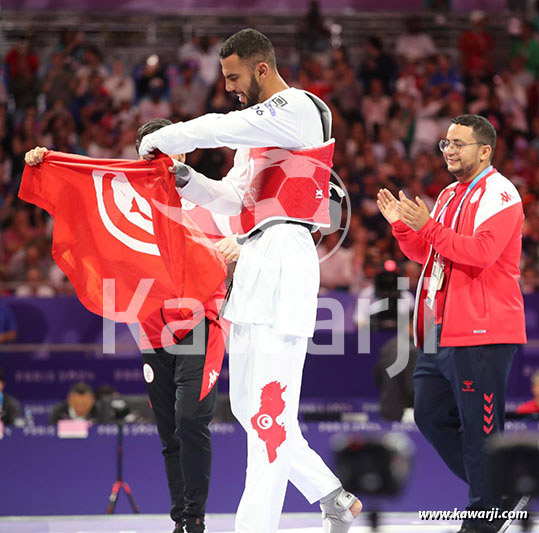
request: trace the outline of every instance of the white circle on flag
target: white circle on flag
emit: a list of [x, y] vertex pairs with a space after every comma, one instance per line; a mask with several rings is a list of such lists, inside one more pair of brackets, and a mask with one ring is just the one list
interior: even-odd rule
[[271, 416], [266, 414], [263, 414], [258, 417], [256, 424], [257, 423], [258, 427], [259, 427], [264, 430], [269, 429], [273, 424], [273, 420]]
[[144, 378], [147, 383], [152, 383], [154, 379], [154, 372], [152, 368], [149, 364], [145, 363], [143, 366], [143, 372]]
[[[93, 169], [92, 176], [94, 183], [98, 212], [105, 228], [112, 236], [133, 250], [150, 255], [161, 256], [155, 240], [151, 206], [147, 200], [138, 193], [129, 181], [125, 173]], [[104, 191], [107, 186], [112, 190], [114, 207], [127, 221], [132, 227], [142, 231], [150, 238], [149, 242], [141, 240], [118, 227], [107, 210]], [[113, 175], [112, 179], [105, 180], [105, 176]]]

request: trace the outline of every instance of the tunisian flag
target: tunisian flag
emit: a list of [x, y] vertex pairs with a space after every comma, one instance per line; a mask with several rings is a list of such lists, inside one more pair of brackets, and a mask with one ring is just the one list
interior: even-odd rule
[[170, 159], [164, 155], [152, 161], [105, 160], [49, 151], [40, 165], [25, 167], [18, 197], [45, 209], [55, 219], [52, 254], [55, 261], [71, 281], [80, 300], [90, 311], [113, 320], [127, 323], [140, 322], [170, 299], [193, 299], [203, 304], [212, 297], [226, 277], [226, 265], [222, 255], [181, 209], [180, 198], [175, 189], [173, 176], [169, 173]]

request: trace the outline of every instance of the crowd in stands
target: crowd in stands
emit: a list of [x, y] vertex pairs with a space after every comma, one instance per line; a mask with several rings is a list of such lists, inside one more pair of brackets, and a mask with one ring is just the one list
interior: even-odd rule
[[[400, 273], [410, 268], [376, 207], [376, 192], [382, 187], [420, 197], [431, 207], [440, 191], [455, 178], [448, 174], [436, 143], [445, 136], [451, 117], [465, 113], [482, 114], [494, 124], [499, 135], [493, 165], [515, 183], [522, 197], [526, 216], [523, 239], [522, 287], [525, 294], [539, 289], [539, 41], [534, 23], [515, 19], [511, 28], [510, 47], [501, 63], [494, 62], [496, 46], [483, 13], [474, 13], [466, 30], [461, 33], [456, 50], [439, 50], [432, 35], [424, 33], [416, 19], [409, 19], [393, 45], [374, 35], [368, 38], [360, 56], [351, 58], [345, 47], [332, 47], [331, 34], [318, 13], [302, 21], [298, 28], [297, 54], [277, 54], [281, 74], [291, 86], [305, 89], [323, 98], [332, 107], [336, 145], [334, 169], [349, 191], [352, 209], [349, 230], [342, 247], [321, 266], [324, 287], [362, 291], [391, 259]], [[137, 158], [134, 143], [136, 129], [150, 118], [165, 117], [175, 122], [188, 120], [208, 112], [225, 113], [238, 107], [237, 99], [226, 93], [220, 71], [218, 38], [200, 34], [179, 47], [176, 58], [167, 61], [151, 52], [132, 68], [113, 54], [87, 44], [82, 33], [67, 28], [52, 53], [40, 54], [27, 36], [21, 37], [1, 60], [0, 91], [0, 294], [49, 296], [69, 289], [62, 272], [54, 264], [51, 257], [52, 222], [46, 213], [17, 199], [26, 151], [37, 146], [99, 158]], [[188, 163], [204, 174], [217, 179], [225, 175], [232, 162], [232, 150], [197, 151], [188, 156]], [[320, 255], [335, 245], [336, 236], [321, 239]]]

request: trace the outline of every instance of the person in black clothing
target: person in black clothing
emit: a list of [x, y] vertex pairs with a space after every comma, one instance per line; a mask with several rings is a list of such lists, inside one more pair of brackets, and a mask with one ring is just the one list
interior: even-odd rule
[[[141, 342], [144, 376], [148, 394], [156, 420], [159, 435], [163, 446], [162, 450], [172, 505], [170, 515], [176, 526], [173, 533], [205, 533], [204, 519], [211, 469], [211, 439], [209, 425], [215, 413], [217, 398], [216, 376], [210, 383], [211, 390], [202, 392], [205, 363], [208, 357], [222, 357], [224, 350], [224, 339], [214, 301], [205, 307], [205, 315], [191, 331], [181, 330], [173, 331], [173, 323], [182, 317], [173, 309], [162, 309], [149, 317], [141, 325]], [[165, 119], [153, 119], [139, 128], [136, 140], [137, 152], [143, 136], [172, 123]], [[161, 335], [162, 329], [166, 327], [174, 345], [163, 346]], [[199, 347], [195, 341], [198, 334], [203, 334], [205, 341]], [[183, 162], [185, 158], [184, 154], [173, 157]]]
[[414, 407], [413, 373], [418, 355], [418, 351], [413, 344], [413, 338], [409, 338], [409, 359], [405, 369], [403, 371], [392, 377], [388, 374], [387, 369], [395, 363], [397, 357], [399, 336], [395, 336], [387, 341], [380, 350], [379, 358], [373, 370], [373, 376], [376, 384], [380, 391], [380, 415], [384, 420], [395, 421], [400, 421], [402, 420], [405, 409]]
[[155, 417], [162, 448], [171, 502], [170, 516], [176, 524], [173, 533], [205, 533], [204, 517], [210, 479], [212, 450], [209, 425], [215, 413], [217, 397], [217, 387], [213, 386], [212, 390], [200, 401], [200, 397], [206, 354], [210, 332], [210, 321], [206, 318], [193, 329], [203, 328], [205, 338], [204, 347], [197, 353], [182, 353], [182, 347], [192, 345], [194, 336], [192, 329], [175, 347], [163, 347], [142, 351], [145, 381], [148, 394]]
[[66, 400], [54, 406], [49, 419], [49, 424], [55, 424], [60, 420], [85, 420], [97, 422], [99, 418], [99, 413], [95, 401], [95, 396], [91, 387], [87, 384], [83, 382], [78, 382], [71, 387]]
[[[204, 303], [204, 309], [194, 315], [187, 329], [177, 329], [177, 322], [185, 319], [178, 309], [164, 307], [149, 315], [141, 324], [141, 347], [143, 363], [143, 373], [150, 402], [154, 413], [161, 442], [171, 502], [170, 516], [175, 523], [174, 533], [202, 533], [206, 532], [204, 520], [211, 468], [211, 439], [209, 425], [215, 413], [217, 397], [216, 381], [219, 372], [212, 370], [205, 373], [205, 364], [223, 357], [225, 345], [222, 323], [218, 318], [217, 300], [224, 297], [224, 283], [211, 300]], [[215, 243], [228, 262], [234, 261], [240, 252], [234, 236]], [[153, 119], [139, 128], [136, 138], [137, 151], [144, 136], [172, 123], [166, 119]], [[27, 164], [35, 165], [42, 161], [47, 148], [37, 147], [25, 155]], [[186, 158], [182, 154], [173, 157], [182, 163]], [[66, 414], [67, 405], [63, 405], [63, 412], [58, 405], [58, 411]], [[163, 341], [163, 330], [169, 340]], [[195, 212], [196, 207], [188, 212], [192, 216]], [[174, 299], [176, 295], [171, 294], [169, 299]], [[204, 342], [195, 342], [200, 337]]]
[[21, 410], [19, 402], [12, 396], [4, 392], [5, 386], [4, 370], [0, 367], [0, 420], [5, 425], [13, 425]]

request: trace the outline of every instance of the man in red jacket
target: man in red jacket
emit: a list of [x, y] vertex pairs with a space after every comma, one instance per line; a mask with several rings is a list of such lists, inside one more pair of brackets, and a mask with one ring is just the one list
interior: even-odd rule
[[[469, 485], [469, 510], [488, 510], [499, 508], [520, 510], [527, 502], [526, 496], [516, 501], [503, 500], [488, 480], [486, 458], [483, 448], [487, 438], [503, 431], [506, 383], [517, 345], [526, 342], [523, 301], [518, 282], [523, 216], [522, 202], [514, 185], [493, 168], [491, 163], [496, 141], [496, 132], [488, 120], [478, 115], [463, 115], [453, 119], [446, 136], [439, 144], [448, 169], [458, 180], [441, 191], [431, 214], [420, 197], [410, 200], [401, 190], [398, 201], [386, 188], [379, 191], [378, 208], [391, 225], [402, 251], [411, 259], [423, 264], [414, 314], [415, 342], [421, 349], [414, 373], [415, 419], [418, 427], [453, 472]], [[464, 520], [460, 533], [506, 531], [511, 521], [490, 521], [486, 519]]]

